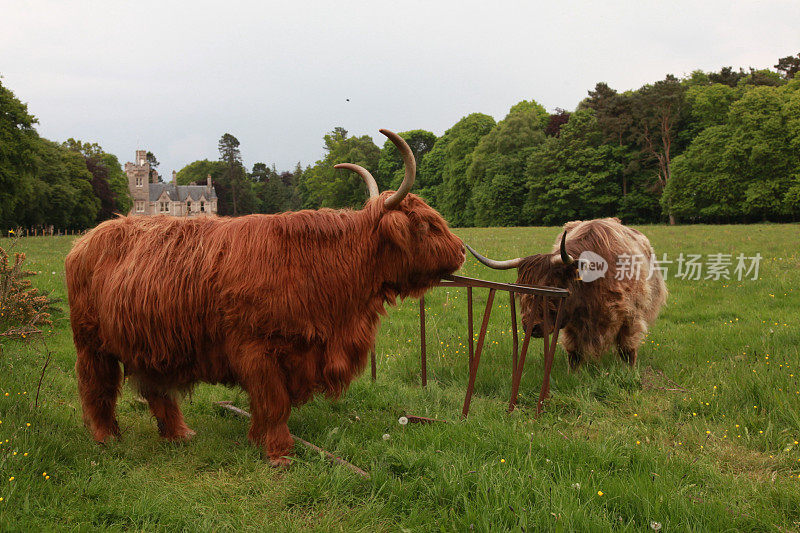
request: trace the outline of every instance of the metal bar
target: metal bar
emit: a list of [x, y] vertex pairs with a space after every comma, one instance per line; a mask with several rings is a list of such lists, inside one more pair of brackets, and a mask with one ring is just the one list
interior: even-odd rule
[[374, 347], [374, 345], [371, 351], [371, 376], [373, 381], [377, 380], [376, 379], [376, 351]]
[[549, 321], [548, 302], [547, 298], [543, 297], [542, 300], [542, 322], [541, 326], [543, 342], [543, 356], [546, 361], [547, 354], [550, 348], [549, 341]]
[[420, 315], [421, 337], [421, 377], [422, 387], [427, 387], [427, 372], [426, 349], [425, 315], [425, 300], [424, 295], [420, 299]]
[[424, 424], [430, 424], [439, 422], [446, 423], [446, 420], [435, 419], [426, 417], [410, 415], [405, 415], [409, 423]]
[[472, 365], [470, 367], [470, 373], [467, 390], [462, 411], [462, 417], [465, 419], [468, 413], [474, 388], [474, 385], [482, 351], [489, 320], [491, 313], [495, 293], [495, 289], [491, 288], [489, 293], [481, 327]]
[[512, 343], [513, 347], [512, 356], [512, 379], [513, 381], [513, 376], [516, 371], [518, 356], [518, 339], [516, 313], [515, 296], [513, 292], [509, 292], [510, 300], [510, 309], [512, 328]]
[[570, 295], [568, 290], [559, 288], [534, 286], [503, 283], [483, 280], [453, 275], [448, 275], [443, 277], [439, 284], [440, 286], [476, 287], [510, 291], [518, 293], [536, 295], [543, 295], [561, 298], [565, 298]]
[[521, 378], [532, 333], [533, 326], [532, 322], [525, 330], [525, 334], [520, 354], [517, 368], [512, 380], [512, 388], [508, 411], [508, 412], [512, 412], [516, 406]]
[[543, 336], [545, 339], [545, 357], [543, 382], [537, 406], [536, 416], [540, 415], [543, 409], [543, 405], [550, 392], [550, 377], [559, 331], [558, 325], [560, 321], [563, 300], [559, 300], [557, 306], [556, 320], [553, 326], [552, 338], [548, 347], [547, 338], [550, 334], [549, 329], [549, 325], [546, 317], [543, 329]]
[[467, 312], [469, 343], [469, 350], [468, 369], [471, 369], [474, 353], [474, 333], [473, 331], [474, 327], [473, 322], [473, 290], [470, 285], [467, 289], [467, 300], [468, 308]]
[[[293, 439], [311, 450], [321, 453], [330, 461], [343, 466], [365, 478], [370, 479], [370, 474], [362, 469], [327, 451], [295, 435], [290, 435]], [[231, 411], [239, 415], [250, 419], [252, 415], [248, 412], [233, 405], [228, 401], [217, 401], [216, 404], [223, 408]]]

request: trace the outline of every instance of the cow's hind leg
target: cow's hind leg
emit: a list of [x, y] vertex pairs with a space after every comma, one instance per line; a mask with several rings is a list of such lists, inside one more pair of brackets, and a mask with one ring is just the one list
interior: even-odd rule
[[78, 378], [78, 388], [82, 406], [84, 422], [92, 433], [95, 440], [102, 443], [112, 436], [118, 437], [120, 433], [115, 411], [117, 398], [121, 387], [122, 379], [122, 373], [119, 362], [113, 355], [78, 344], [76, 370]]
[[274, 354], [265, 352], [259, 347], [249, 346], [243, 355], [244, 368], [239, 372], [241, 384], [249, 395], [252, 417], [248, 438], [255, 445], [263, 448], [273, 466], [288, 466], [291, 461], [289, 457], [292, 453], [294, 442], [290, 434], [287, 424], [291, 408], [290, 398], [285, 384], [286, 380], [281, 369], [274, 361]]
[[617, 335], [616, 340], [618, 354], [622, 360], [632, 367], [636, 365], [638, 354], [638, 349], [646, 332], [646, 327], [641, 321], [634, 321], [630, 322], [626, 322], [620, 329]]
[[162, 388], [144, 385], [140, 389], [140, 393], [148, 402], [152, 414], [155, 418], [157, 423], [159, 433], [164, 439], [171, 440], [189, 440], [196, 434], [186, 424], [177, 401], [173, 392]]

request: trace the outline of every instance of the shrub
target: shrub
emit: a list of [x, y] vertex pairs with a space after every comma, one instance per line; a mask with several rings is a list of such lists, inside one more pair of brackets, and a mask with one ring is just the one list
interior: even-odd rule
[[40, 293], [38, 289], [32, 287], [31, 282], [28, 278], [36, 273], [23, 269], [22, 265], [25, 260], [25, 254], [14, 252], [12, 262], [9, 254], [17, 242], [13, 239], [7, 251], [0, 246], [0, 337], [24, 337], [32, 333], [41, 333], [40, 326], [46, 324], [51, 324], [50, 315], [50, 302], [47, 296]]

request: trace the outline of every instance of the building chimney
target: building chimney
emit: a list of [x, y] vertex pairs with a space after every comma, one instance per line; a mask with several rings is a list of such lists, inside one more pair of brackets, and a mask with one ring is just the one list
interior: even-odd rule
[[177, 186], [177, 179], [176, 175], [177, 175], [176, 171], [173, 170], [172, 173], [172, 184], [175, 186]]
[[210, 190], [212, 187], [212, 179], [210, 174], [208, 174], [207, 177], [207, 188]]

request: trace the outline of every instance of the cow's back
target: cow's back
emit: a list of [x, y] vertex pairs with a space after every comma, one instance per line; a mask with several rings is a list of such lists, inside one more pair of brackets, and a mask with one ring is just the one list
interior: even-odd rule
[[167, 217], [121, 217], [101, 224], [76, 243], [66, 259], [66, 272], [72, 324], [76, 342], [81, 338], [93, 338], [97, 348], [112, 353], [125, 363], [135, 366], [146, 356], [148, 366], [179, 365], [199, 349], [198, 343], [202, 343], [214, 329], [211, 274], [208, 268], [211, 237], [219, 221], [211, 218], [190, 220]]

